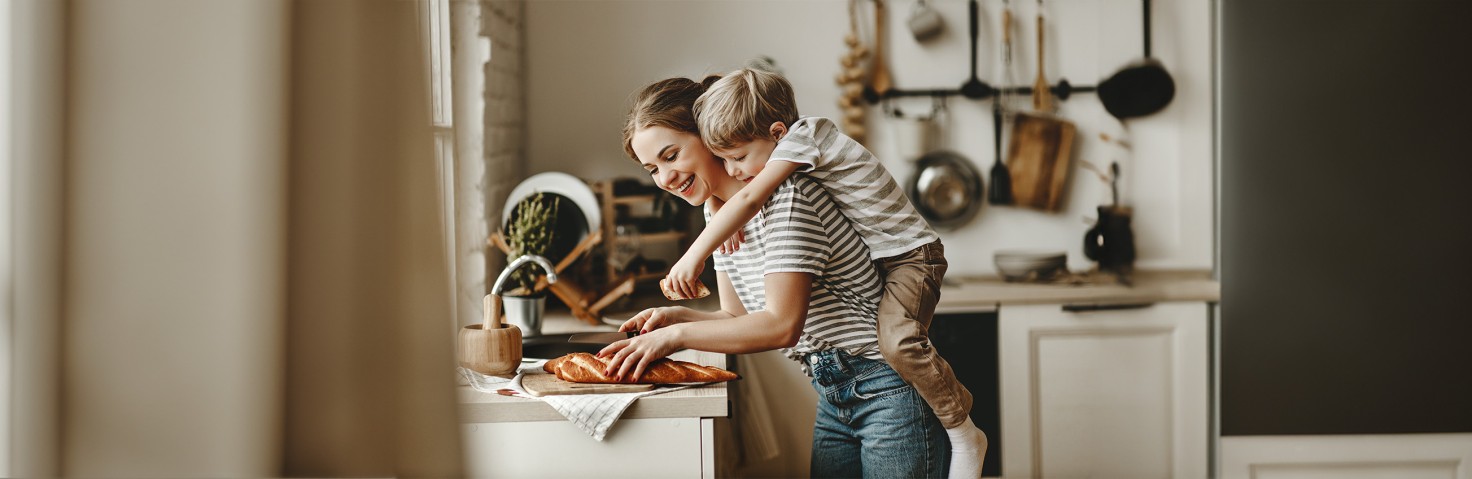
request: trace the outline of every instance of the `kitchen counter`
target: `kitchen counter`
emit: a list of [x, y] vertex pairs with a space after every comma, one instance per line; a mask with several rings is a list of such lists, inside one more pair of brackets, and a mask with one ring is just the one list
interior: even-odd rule
[[[1217, 302], [1220, 297], [1220, 284], [1206, 271], [1141, 271], [1135, 273], [1133, 286], [1115, 284], [1085, 285], [1023, 283], [1008, 283], [997, 277], [965, 277], [947, 278], [936, 313], [952, 313], [994, 311], [1005, 305], [1045, 304], [1100, 305], [1169, 302]], [[655, 418], [726, 417], [729, 411], [728, 389], [726, 384], [717, 384], [640, 398], [622, 415], [624, 419]], [[534, 421], [565, 421], [564, 417], [542, 401], [480, 392], [462, 385], [458, 392], [462, 423], [479, 423]], [[542, 327], [545, 334], [617, 330], [616, 326], [609, 324], [593, 326], [578, 321], [550, 304]], [[729, 369], [726, 354], [687, 350], [673, 354], [671, 358]], [[717, 308], [719, 303], [712, 297], [684, 304], [696, 309], [708, 310]], [[642, 307], [669, 303], [662, 299], [636, 298]], [[611, 318], [626, 319], [633, 312], [607, 315]]]
[[[725, 383], [685, 389], [641, 398], [634, 402], [622, 415], [620, 419], [726, 417], [728, 413], [728, 389]], [[486, 393], [461, 385], [458, 389], [461, 423], [483, 423], [537, 421], [566, 421], [567, 419], [546, 403], [539, 400]], [[671, 359], [687, 361], [705, 365], [726, 368], [726, 355], [692, 350], [684, 350], [671, 355]]]
[[946, 278], [936, 313], [949, 313], [991, 311], [1003, 305], [1043, 304], [1098, 305], [1191, 301], [1216, 302], [1220, 300], [1220, 283], [1212, 279], [1209, 271], [1136, 271], [1132, 287], [1119, 284], [1086, 284], [1082, 285], [1031, 283], [1011, 283], [994, 276]]
[[[621, 419], [726, 417], [729, 413], [728, 389], [725, 382], [639, 398], [622, 414]], [[499, 395], [478, 391], [466, 385], [460, 385], [457, 392], [462, 423], [481, 423], [543, 421], [566, 421], [565, 417], [541, 400]], [[545, 335], [581, 332], [616, 331], [616, 326], [607, 324], [595, 326], [580, 322], [564, 310], [553, 309], [549, 303], [542, 330]], [[693, 350], [683, 350], [671, 355], [672, 359], [728, 369], [727, 355]], [[697, 308], [715, 309], [717, 304], [701, 303]], [[613, 315], [624, 320], [627, 315]]]

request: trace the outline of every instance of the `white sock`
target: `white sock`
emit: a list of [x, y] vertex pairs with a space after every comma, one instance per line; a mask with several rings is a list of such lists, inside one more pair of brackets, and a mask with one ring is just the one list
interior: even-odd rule
[[981, 477], [983, 463], [988, 444], [986, 434], [975, 425], [969, 417], [961, 425], [945, 430], [950, 439], [952, 454], [948, 476], [951, 479], [973, 479]]

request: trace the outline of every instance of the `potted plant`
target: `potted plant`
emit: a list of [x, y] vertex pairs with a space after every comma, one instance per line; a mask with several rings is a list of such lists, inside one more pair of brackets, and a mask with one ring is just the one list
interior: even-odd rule
[[[553, 243], [560, 196], [537, 193], [524, 198], [517, 204], [505, 235], [507, 245], [511, 251], [508, 260], [528, 255], [547, 257]], [[503, 297], [507, 321], [521, 328], [528, 337], [540, 334], [541, 317], [545, 306], [545, 289], [537, 291], [536, 284], [547, 273], [534, 263], [524, 263], [511, 272]]]

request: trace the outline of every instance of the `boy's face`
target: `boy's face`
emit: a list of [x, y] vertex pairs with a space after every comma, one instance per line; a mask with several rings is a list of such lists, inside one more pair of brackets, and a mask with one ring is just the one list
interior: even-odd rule
[[770, 132], [772, 137], [754, 140], [728, 148], [712, 149], [712, 153], [722, 159], [728, 175], [744, 182], [748, 182], [762, 171], [775, 148], [776, 143], [786, 134], [785, 126], [781, 122], [772, 124]]
[[758, 139], [727, 149], [717, 149], [711, 151], [722, 159], [727, 174], [744, 182], [749, 182], [754, 177], [761, 172], [775, 147], [776, 142], [768, 139]]

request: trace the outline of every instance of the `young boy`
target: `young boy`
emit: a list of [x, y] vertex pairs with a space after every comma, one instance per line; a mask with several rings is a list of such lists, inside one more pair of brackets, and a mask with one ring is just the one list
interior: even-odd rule
[[969, 418], [972, 395], [959, 383], [948, 363], [933, 350], [926, 334], [938, 299], [941, 280], [948, 266], [939, 237], [911, 204], [896, 181], [865, 147], [840, 132], [830, 120], [815, 117], [799, 118], [790, 84], [778, 74], [749, 68], [735, 71], [717, 81], [695, 102], [695, 114], [702, 140], [712, 152], [725, 160], [727, 173], [748, 183], [716, 212], [702, 233], [672, 269], [668, 278], [670, 287], [692, 298], [705, 260], [757, 213], [772, 192], [794, 172], [804, 172], [827, 190], [864, 239], [885, 278], [885, 288], [878, 312], [879, 346], [888, 363], [921, 394], [944, 425], [953, 445], [949, 478], [979, 478], [988, 440]]

